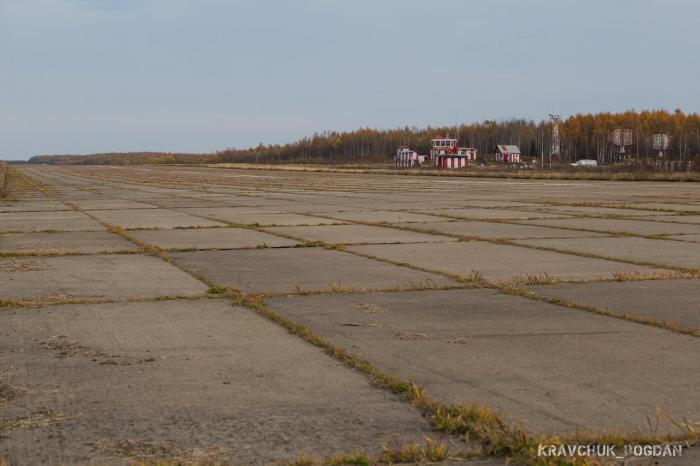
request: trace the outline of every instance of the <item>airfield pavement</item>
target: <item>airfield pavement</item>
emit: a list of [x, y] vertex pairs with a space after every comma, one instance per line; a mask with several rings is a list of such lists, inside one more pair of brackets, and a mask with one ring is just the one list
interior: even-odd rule
[[[478, 451], [480, 442], [435, 430], [422, 406], [377, 384], [370, 371], [415, 384], [444, 406], [474, 403], [491, 408], [507, 422], [537, 436], [618, 433], [631, 439], [651, 433], [681, 436], [687, 431], [675, 425], [700, 419], [700, 183], [518, 180], [175, 166], [22, 166], [15, 166], [8, 197], [0, 202], [0, 464], [125, 464], [161, 460], [184, 463], [262, 464], [361, 452], [371, 456], [431, 439], [446, 444], [455, 457], [462, 451]], [[700, 465], [698, 447], [686, 449], [682, 458], [659, 459], [659, 465]], [[506, 458], [475, 458], [445, 464], [500, 465]]]

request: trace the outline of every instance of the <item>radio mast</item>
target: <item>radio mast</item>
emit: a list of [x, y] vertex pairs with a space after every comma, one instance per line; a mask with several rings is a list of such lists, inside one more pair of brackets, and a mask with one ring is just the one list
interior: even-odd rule
[[561, 115], [555, 114], [549, 114], [549, 117], [553, 124], [552, 131], [552, 137], [550, 157], [550, 162], [551, 164], [551, 159], [558, 160], [561, 154], [561, 147], [559, 129], [559, 124], [561, 120]]

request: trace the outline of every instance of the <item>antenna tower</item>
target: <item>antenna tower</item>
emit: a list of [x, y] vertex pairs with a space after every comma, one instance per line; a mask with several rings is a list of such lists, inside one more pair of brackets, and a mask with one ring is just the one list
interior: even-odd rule
[[549, 114], [549, 117], [553, 124], [552, 131], [551, 156], [553, 159], [558, 160], [561, 154], [561, 146], [559, 130], [559, 124], [561, 120], [561, 115], [555, 114]]
[[661, 158], [663, 157], [664, 153], [668, 148], [670, 144], [670, 138], [667, 134], [660, 133], [652, 135], [652, 144], [654, 149], [658, 151], [658, 157]]
[[609, 133], [610, 142], [618, 148], [618, 152], [617, 157], [619, 163], [629, 158], [624, 147], [633, 145], [633, 131], [630, 129], [624, 129], [618, 128]]

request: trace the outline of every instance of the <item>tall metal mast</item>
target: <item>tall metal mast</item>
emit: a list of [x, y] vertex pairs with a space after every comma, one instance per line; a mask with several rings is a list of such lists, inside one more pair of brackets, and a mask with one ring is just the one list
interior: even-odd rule
[[553, 124], [552, 133], [551, 153], [551, 158], [558, 160], [561, 154], [561, 147], [559, 129], [559, 124], [561, 120], [561, 115], [555, 114], [549, 114], [549, 117]]

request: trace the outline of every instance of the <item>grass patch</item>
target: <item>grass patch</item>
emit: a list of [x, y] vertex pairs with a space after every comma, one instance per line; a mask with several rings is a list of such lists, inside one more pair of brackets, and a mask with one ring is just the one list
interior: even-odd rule
[[546, 273], [534, 274], [525, 274], [519, 275], [506, 282], [499, 282], [500, 286], [512, 287], [525, 286], [533, 286], [560, 283], [562, 280], [556, 278]]
[[486, 281], [481, 273], [481, 272], [475, 270], [471, 270], [466, 274], [459, 277], [459, 281], [463, 283], [467, 283], [482, 284], [486, 283]]
[[697, 271], [664, 270], [654, 271], [650, 273], [645, 273], [638, 271], [629, 271], [622, 270], [612, 272], [612, 281], [631, 281], [654, 280], [686, 279], [698, 277]]

